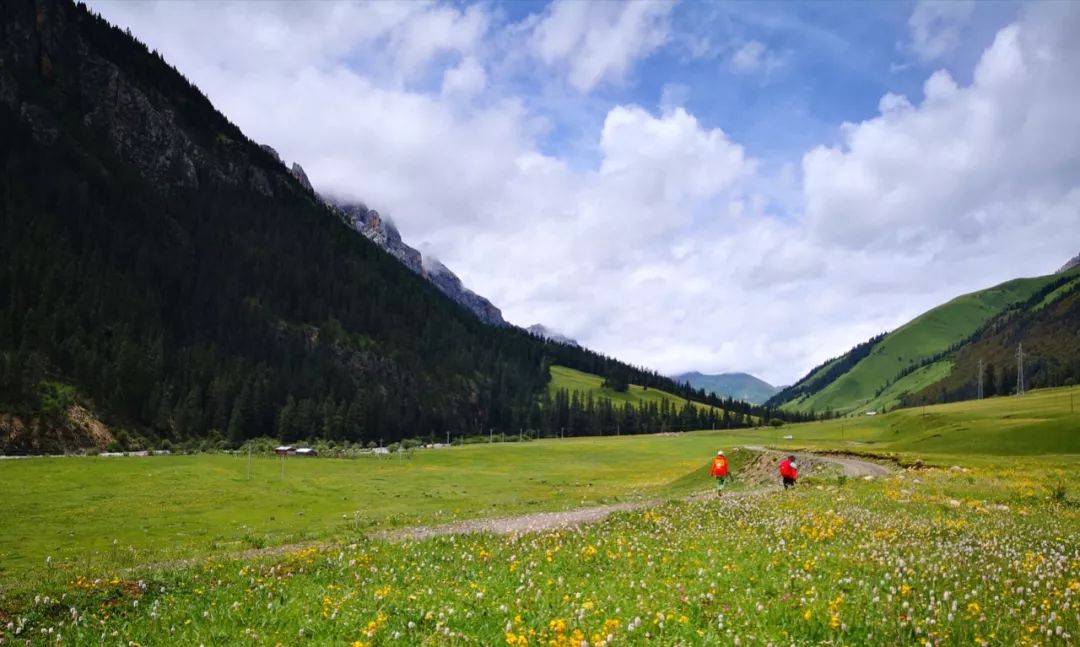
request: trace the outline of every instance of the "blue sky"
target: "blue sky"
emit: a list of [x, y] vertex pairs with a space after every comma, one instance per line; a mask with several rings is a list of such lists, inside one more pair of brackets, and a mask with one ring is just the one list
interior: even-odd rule
[[542, 323], [605, 353], [668, 373], [748, 371], [777, 384], [791, 382], [812, 366], [959, 294], [1017, 277], [1050, 273], [1080, 250], [1080, 2], [1025, 3], [921, 0], [917, 2], [513, 2], [150, 2], [94, 0], [91, 6], [166, 56], [248, 135], [304, 166], [318, 192], [364, 202], [395, 221], [407, 242], [443, 262], [519, 326]]
[[[913, 101], [922, 101], [922, 84], [935, 69], [946, 68], [962, 83], [969, 83], [973, 66], [998, 29], [1017, 18], [1021, 6], [1015, 2], [974, 3], [961, 40], [933, 60], [923, 60], [909, 46], [909, 21], [915, 2], [743, 2], [725, 3], [685, 2], [674, 5], [671, 15], [671, 41], [640, 62], [629, 77], [602, 85], [591, 93], [566, 96], [559, 88], [565, 114], [549, 113], [558, 124], [566, 124], [545, 143], [551, 154], [589, 156], [589, 151], [579, 151], [581, 115], [592, 115], [584, 131], [594, 131], [610, 105], [631, 103], [651, 108], [661, 107], [666, 94], [680, 102], [707, 128], [720, 128], [753, 151], [756, 156], [781, 163], [797, 157], [812, 145], [836, 142], [839, 124], [875, 116], [880, 99], [887, 91], [906, 95]], [[763, 56], [775, 58], [775, 67], [740, 71], [732, 67], [732, 54], [751, 41], [765, 46]], [[546, 3], [511, 3], [505, 6], [507, 21], [516, 22], [541, 9]], [[535, 87], [536, 75], [527, 75], [518, 82], [528, 97], [528, 87]], [[546, 113], [543, 100], [538, 100], [537, 109]], [[707, 53], [694, 52], [694, 45], [707, 49]]]

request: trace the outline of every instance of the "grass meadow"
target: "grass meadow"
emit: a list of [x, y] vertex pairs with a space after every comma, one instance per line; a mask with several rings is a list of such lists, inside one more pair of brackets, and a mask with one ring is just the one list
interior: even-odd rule
[[[1057, 390], [894, 413], [771, 429], [482, 445], [416, 452], [411, 458], [289, 460], [283, 481], [277, 459], [256, 459], [249, 481], [243, 456], [36, 459], [0, 462], [3, 528], [0, 532], [0, 640], [13, 644], [490, 645], [904, 644], [1070, 645], [1080, 637], [1080, 492], [1074, 481], [1080, 455], [1080, 417], [1068, 409], [1080, 390]], [[849, 450], [895, 457], [910, 467], [878, 480], [821, 476], [786, 492], [735, 492], [724, 498], [685, 499], [683, 495], [709, 488], [706, 466], [714, 450], [744, 444]], [[570, 530], [507, 535], [473, 534], [394, 542], [370, 538], [376, 529], [635, 499], [668, 499], [664, 503]], [[256, 558], [236, 551], [310, 538], [326, 541]], [[154, 564], [172, 556], [193, 557], [189, 563]], [[748, 452], [735, 452], [736, 480]]]
[[[563, 388], [569, 392], [577, 392], [583, 396], [590, 394], [595, 398], [602, 398], [610, 400], [620, 406], [628, 402], [635, 406], [643, 404], [667, 402], [677, 410], [685, 406], [686, 400], [676, 395], [657, 389], [647, 389], [639, 385], [631, 384], [626, 392], [621, 392], [611, 389], [603, 388], [603, 377], [560, 366], [552, 366], [550, 370], [552, 379], [547, 388], [551, 395]], [[715, 408], [703, 404], [695, 403], [695, 405], [704, 409]]]
[[947, 362], [934, 363], [931, 368], [905, 377], [877, 397], [877, 388], [889, 381], [910, 364], [943, 351], [966, 338], [1012, 303], [1026, 299], [1057, 277], [1049, 275], [1035, 278], [1016, 279], [988, 289], [958, 297], [921, 315], [888, 335], [870, 354], [845, 374], [814, 395], [785, 405], [798, 410], [864, 411], [896, 406], [900, 393], [916, 391], [948, 374], [952, 366]]
[[0, 518], [5, 519], [0, 535], [0, 585], [16, 586], [23, 576], [41, 569], [47, 559], [75, 570], [154, 562], [327, 538], [374, 527], [389, 528], [486, 516], [569, 509], [589, 505], [685, 494], [703, 483], [694, 476], [703, 474], [718, 447], [732, 447], [730, 440], [704, 434], [587, 438], [475, 445], [351, 459], [285, 458], [252, 457], [249, 480], [247, 456], [218, 454], [181, 456], [40, 458], [0, 462]]

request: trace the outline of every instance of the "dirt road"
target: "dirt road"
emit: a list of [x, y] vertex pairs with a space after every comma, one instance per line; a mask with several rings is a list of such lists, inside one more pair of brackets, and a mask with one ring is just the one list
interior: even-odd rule
[[825, 463], [840, 466], [844, 475], [851, 477], [862, 477], [867, 476], [880, 477], [889, 475], [893, 470], [888, 466], [847, 455], [838, 455], [801, 452], [786, 452], [778, 450], [772, 450], [762, 446], [746, 446], [745, 449], [771, 455], [795, 455], [797, 462], [809, 465], [814, 465]]
[[[516, 534], [573, 528], [584, 524], [597, 522], [616, 512], [640, 510], [662, 504], [664, 500], [645, 500], [581, 508], [558, 512], [544, 512], [515, 516], [469, 520], [437, 526], [423, 526], [390, 530], [373, 533], [370, 538], [392, 541], [417, 540], [435, 536], [477, 533]], [[753, 484], [750, 488], [725, 493], [723, 500], [766, 495], [780, 490], [775, 475], [775, 464], [780, 456], [794, 453], [804, 474], [813, 474], [826, 465], [840, 466], [842, 473], [852, 478], [888, 476], [893, 470], [887, 466], [846, 455], [834, 455], [803, 452], [783, 452], [759, 446], [747, 446], [742, 449], [760, 454], [737, 475], [743, 482]], [[227, 556], [244, 559], [275, 556], [306, 548], [322, 548], [334, 545], [331, 541], [314, 541], [264, 548], [239, 551]], [[143, 566], [139, 569], [173, 568], [198, 563], [201, 559], [166, 561]], [[686, 500], [712, 499], [715, 495], [710, 491], [687, 495]]]
[[[544, 512], [518, 516], [472, 520], [436, 526], [425, 526], [393, 530], [376, 533], [372, 537], [391, 541], [416, 540], [434, 536], [452, 534], [485, 533], [500, 534], [524, 533], [567, 528], [602, 520], [614, 512], [638, 510], [661, 504], [659, 500], [641, 501], [590, 507], [560, 512]], [[876, 477], [887, 476], [892, 470], [886, 466], [853, 457], [794, 452], [797, 460], [807, 468], [805, 473], [813, 473], [820, 465], [829, 464], [839, 466], [843, 474], [852, 477]], [[737, 498], [762, 495], [779, 489], [779, 485], [759, 485], [753, 488], [725, 494], [725, 498]], [[743, 449], [757, 452], [765, 456], [789, 454], [759, 446], [748, 446]], [[712, 495], [693, 494], [688, 499], [701, 499]], [[763, 466], [769, 461], [760, 461], [759, 472], [769, 468]], [[768, 481], [776, 480], [769, 474]]]

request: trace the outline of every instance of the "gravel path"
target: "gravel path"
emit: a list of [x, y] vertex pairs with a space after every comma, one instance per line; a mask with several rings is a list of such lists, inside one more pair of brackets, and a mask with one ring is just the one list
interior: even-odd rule
[[[656, 500], [641, 501], [582, 508], [567, 511], [535, 513], [519, 516], [471, 520], [437, 526], [424, 526], [386, 531], [373, 534], [373, 538], [395, 541], [411, 539], [416, 540], [439, 535], [479, 533], [505, 534], [524, 533], [569, 528], [602, 520], [614, 512], [639, 510], [657, 505], [663, 501]], [[839, 466], [844, 474], [850, 477], [877, 477], [889, 475], [892, 471], [884, 465], [852, 457], [800, 452], [793, 452], [799, 461], [818, 464], [829, 463]], [[724, 499], [760, 495], [777, 490], [779, 486], [762, 486], [751, 489], [725, 493]], [[744, 449], [769, 454], [789, 454], [757, 446], [748, 446]], [[688, 499], [700, 500], [715, 497], [712, 492], [690, 495]]]
[[851, 477], [863, 477], [867, 476], [880, 477], [889, 475], [893, 470], [888, 466], [847, 455], [840, 455], [803, 452], [791, 452], [769, 449], [762, 446], [746, 446], [745, 449], [765, 453], [781, 455], [795, 455], [797, 461], [816, 463], [825, 462], [840, 466], [844, 475]]
[[[516, 534], [574, 528], [583, 524], [601, 521], [612, 513], [645, 509], [661, 504], [663, 500], [645, 500], [581, 508], [558, 512], [543, 512], [507, 517], [476, 519], [435, 526], [422, 526], [375, 532], [370, 538], [392, 541], [417, 540], [435, 536], [477, 533]], [[886, 476], [894, 471], [887, 466], [846, 455], [819, 454], [804, 452], [783, 452], [759, 446], [747, 446], [743, 449], [761, 453], [782, 455], [793, 454], [806, 465], [833, 464], [839, 466], [844, 474], [850, 477], [875, 477]], [[229, 553], [227, 557], [243, 559], [276, 556], [310, 547], [322, 548], [334, 545], [331, 541], [312, 541]], [[725, 493], [722, 500], [764, 495], [780, 490], [779, 485], [761, 485], [753, 488]], [[179, 567], [201, 562], [206, 558], [183, 559], [142, 566], [152, 569]], [[703, 500], [716, 498], [712, 491], [691, 494], [686, 500]]]

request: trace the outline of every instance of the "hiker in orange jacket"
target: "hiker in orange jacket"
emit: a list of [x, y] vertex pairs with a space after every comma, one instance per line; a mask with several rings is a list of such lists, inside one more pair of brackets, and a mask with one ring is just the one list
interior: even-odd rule
[[794, 455], [790, 455], [779, 463], [779, 471], [782, 481], [784, 490], [795, 486], [798, 475], [798, 467]]
[[722, 450], [717, 453], [712, 463], [710, 471], [711, 476], [715, 478], [717, 496], [720, 496], [730, 479], [730, 473], [727, 459]]

